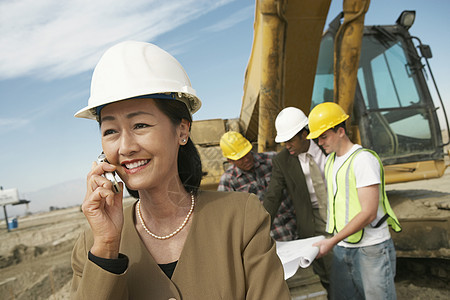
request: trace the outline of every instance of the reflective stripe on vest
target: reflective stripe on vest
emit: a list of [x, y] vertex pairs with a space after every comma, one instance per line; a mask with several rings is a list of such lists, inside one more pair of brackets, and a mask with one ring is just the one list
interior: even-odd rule
[[[333, 178], [333, 167], [336, 153], [332, 153], [326, 163], [325, 170], [325, 174], [328, 190], [328, 203], [327, 210], [328, 216], [326, 229], [328, 233], [338, 232], [344, 228], [352, 218], [361, 211], [361, 207], [358, 197], [356, 185], [356, 181], [353, 170], [353, 161], [357, 154], [362, 151], [367, 151], [376, 157], [380, 165], [380, 171], [381, 187], [380, 194], [382, 201], [383, 212], [387, 215], [375, 227], [379, 226], [386, 220], [388, 224], [397, 232], [402, 230], [389, 202], [385, 190], [385, 184], [384, 171], [382, 163], [377, 154], [373, 151], [368, 149], [360, 148], [349, 156], [336, 173], [336, 178]], [[345, 239], [346, 242], [353, 243], [357, 243], [363, 238], [364, 228]], [[333, 191], [333, 181], [336, 180], [336, 195]], [[340, 213], [344, 208], [345, 211], [344, 216]], [[345, 169], [345, 177], [342, 175]], [[339, 210], [336, 215], [336, 208]]]

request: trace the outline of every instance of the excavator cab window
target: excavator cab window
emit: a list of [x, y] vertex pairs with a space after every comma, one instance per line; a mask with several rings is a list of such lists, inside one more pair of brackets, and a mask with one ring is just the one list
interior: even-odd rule
[[323, 102], [333, 102], [333, 84], [334, 79], [333, 70], [333, 64], [334, 56], [333, 52], [334, 38], [332, 33], [328, 32], [323, 36], [320, 47], [315, 79], [312, 96], [311, 109], [317, 105]]
[[[362, 146], [375, 150], [380, 156], [385, 164], [393, 164], [434, 159], [442, 157], [441, 136], [435, 109], [424, 77], [423, 66], [407, 31], [394, 26], [373, 26], [365, 28], [362, 44], [360, 62], [358, 72], [358, 84], [354, 102], [354, 110], [351, 115], [353, 124], [358, 125]], [[333, 101], [333, 50], [334, 36], [332, 32], [327, 32], [322, 40], [313, 92], [311, 108], [324, 101]]]
[[366, 111], [368, 130], [368, 136], [365, 140], [383, 157], [405, 157], [422, 153], [434, 153], [435, 145], [432, 141], [430, 116], [427, 112], [427, 103], [423, 101], [424, 97], [421, 93], [417, 78], [420, 72], [407, 57], [401, 40], [385, 41], [374, 35], [366, 35], [363, 39], [358, 77], [358, 82], [361, 90]]

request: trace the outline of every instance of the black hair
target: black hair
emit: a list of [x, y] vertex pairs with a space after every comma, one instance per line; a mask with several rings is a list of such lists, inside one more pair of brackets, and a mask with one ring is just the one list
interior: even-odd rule
[[[183, 184], [186, 191], [194, 194], [198, 191], [202, 177], [202, 168], [200, 156], [197, 149], [191, 139], [190, 137], [186, 144], [179, 147], [178, 156], [178, 172], [180, 179]], [[170, 100], [154, 99], [156, 106], [171, 120], [172, 124], [176, 126], [180, 124], [183, 118], [192, 124], [192, 118], [186, 106], [183, 102]], [[139, 198], [138, 192], [127, 187], [129, 194], [135, 198]]]
[[337, 132], [339, 128], [343, 128], [345, 133], [347, 134], [346, 123], [346, 121], [344, 121], [336, 125], [332, 128], [331, 129], [335, 132]]
[[306, 132], [308, 135], [310, 132], [308, 126], [306, 126], [300, 130], [296, 135], [297, 137], [298, 135], [301, 139], [303, 132]]

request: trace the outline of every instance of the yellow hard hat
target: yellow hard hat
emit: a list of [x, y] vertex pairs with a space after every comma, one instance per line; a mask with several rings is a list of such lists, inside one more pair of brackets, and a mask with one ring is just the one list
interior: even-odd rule
[[309, 121], [309, 128], [310, 132], [307, 137], [309, 139], [314, 139], [319, 137], [323, 133], [348, 119], [349, 117], [342, 108], [342, 107], [337, 104], [333, 102], [326, 102], [319, 104], [313, 108], [308, 117]]
[[252, 148], [251, 143], [244, 137], [240, 133], [233, 131], [229, 131], [222, 136], [220, 140], [220, 146], [223, 152], [223, 156], [232, 160], [238, 160], [243, 157], [248, 153], [249, 153]]

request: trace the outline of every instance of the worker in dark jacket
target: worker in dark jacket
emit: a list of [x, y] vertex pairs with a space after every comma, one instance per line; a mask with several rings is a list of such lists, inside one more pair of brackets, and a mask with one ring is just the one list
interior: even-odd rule
[[[263, 201], [265, 207], [273, 219], [280, 205], [284, 190], [286, 189], [292, 201], [296, 218], [298, 237], [305, 238], [320, 235], [328, 236], [325, 230], [326, 221], [326, 202], [327, 196], [323, 173], [326, 157], [318, 145], [313, 141], [306, 138], [309, 132], [307, 127], [308, 119], [300, 109], [293, 107], [287, 107], [278, 114], [275, 123], [277, 134], [275, 141], [279, 143], [285, 142], [285, 148], [272, 159], [272, 177]], [[328, 291], [332, 254], [313, 262], [313, 270], [319, 277], [324, 288]]]

